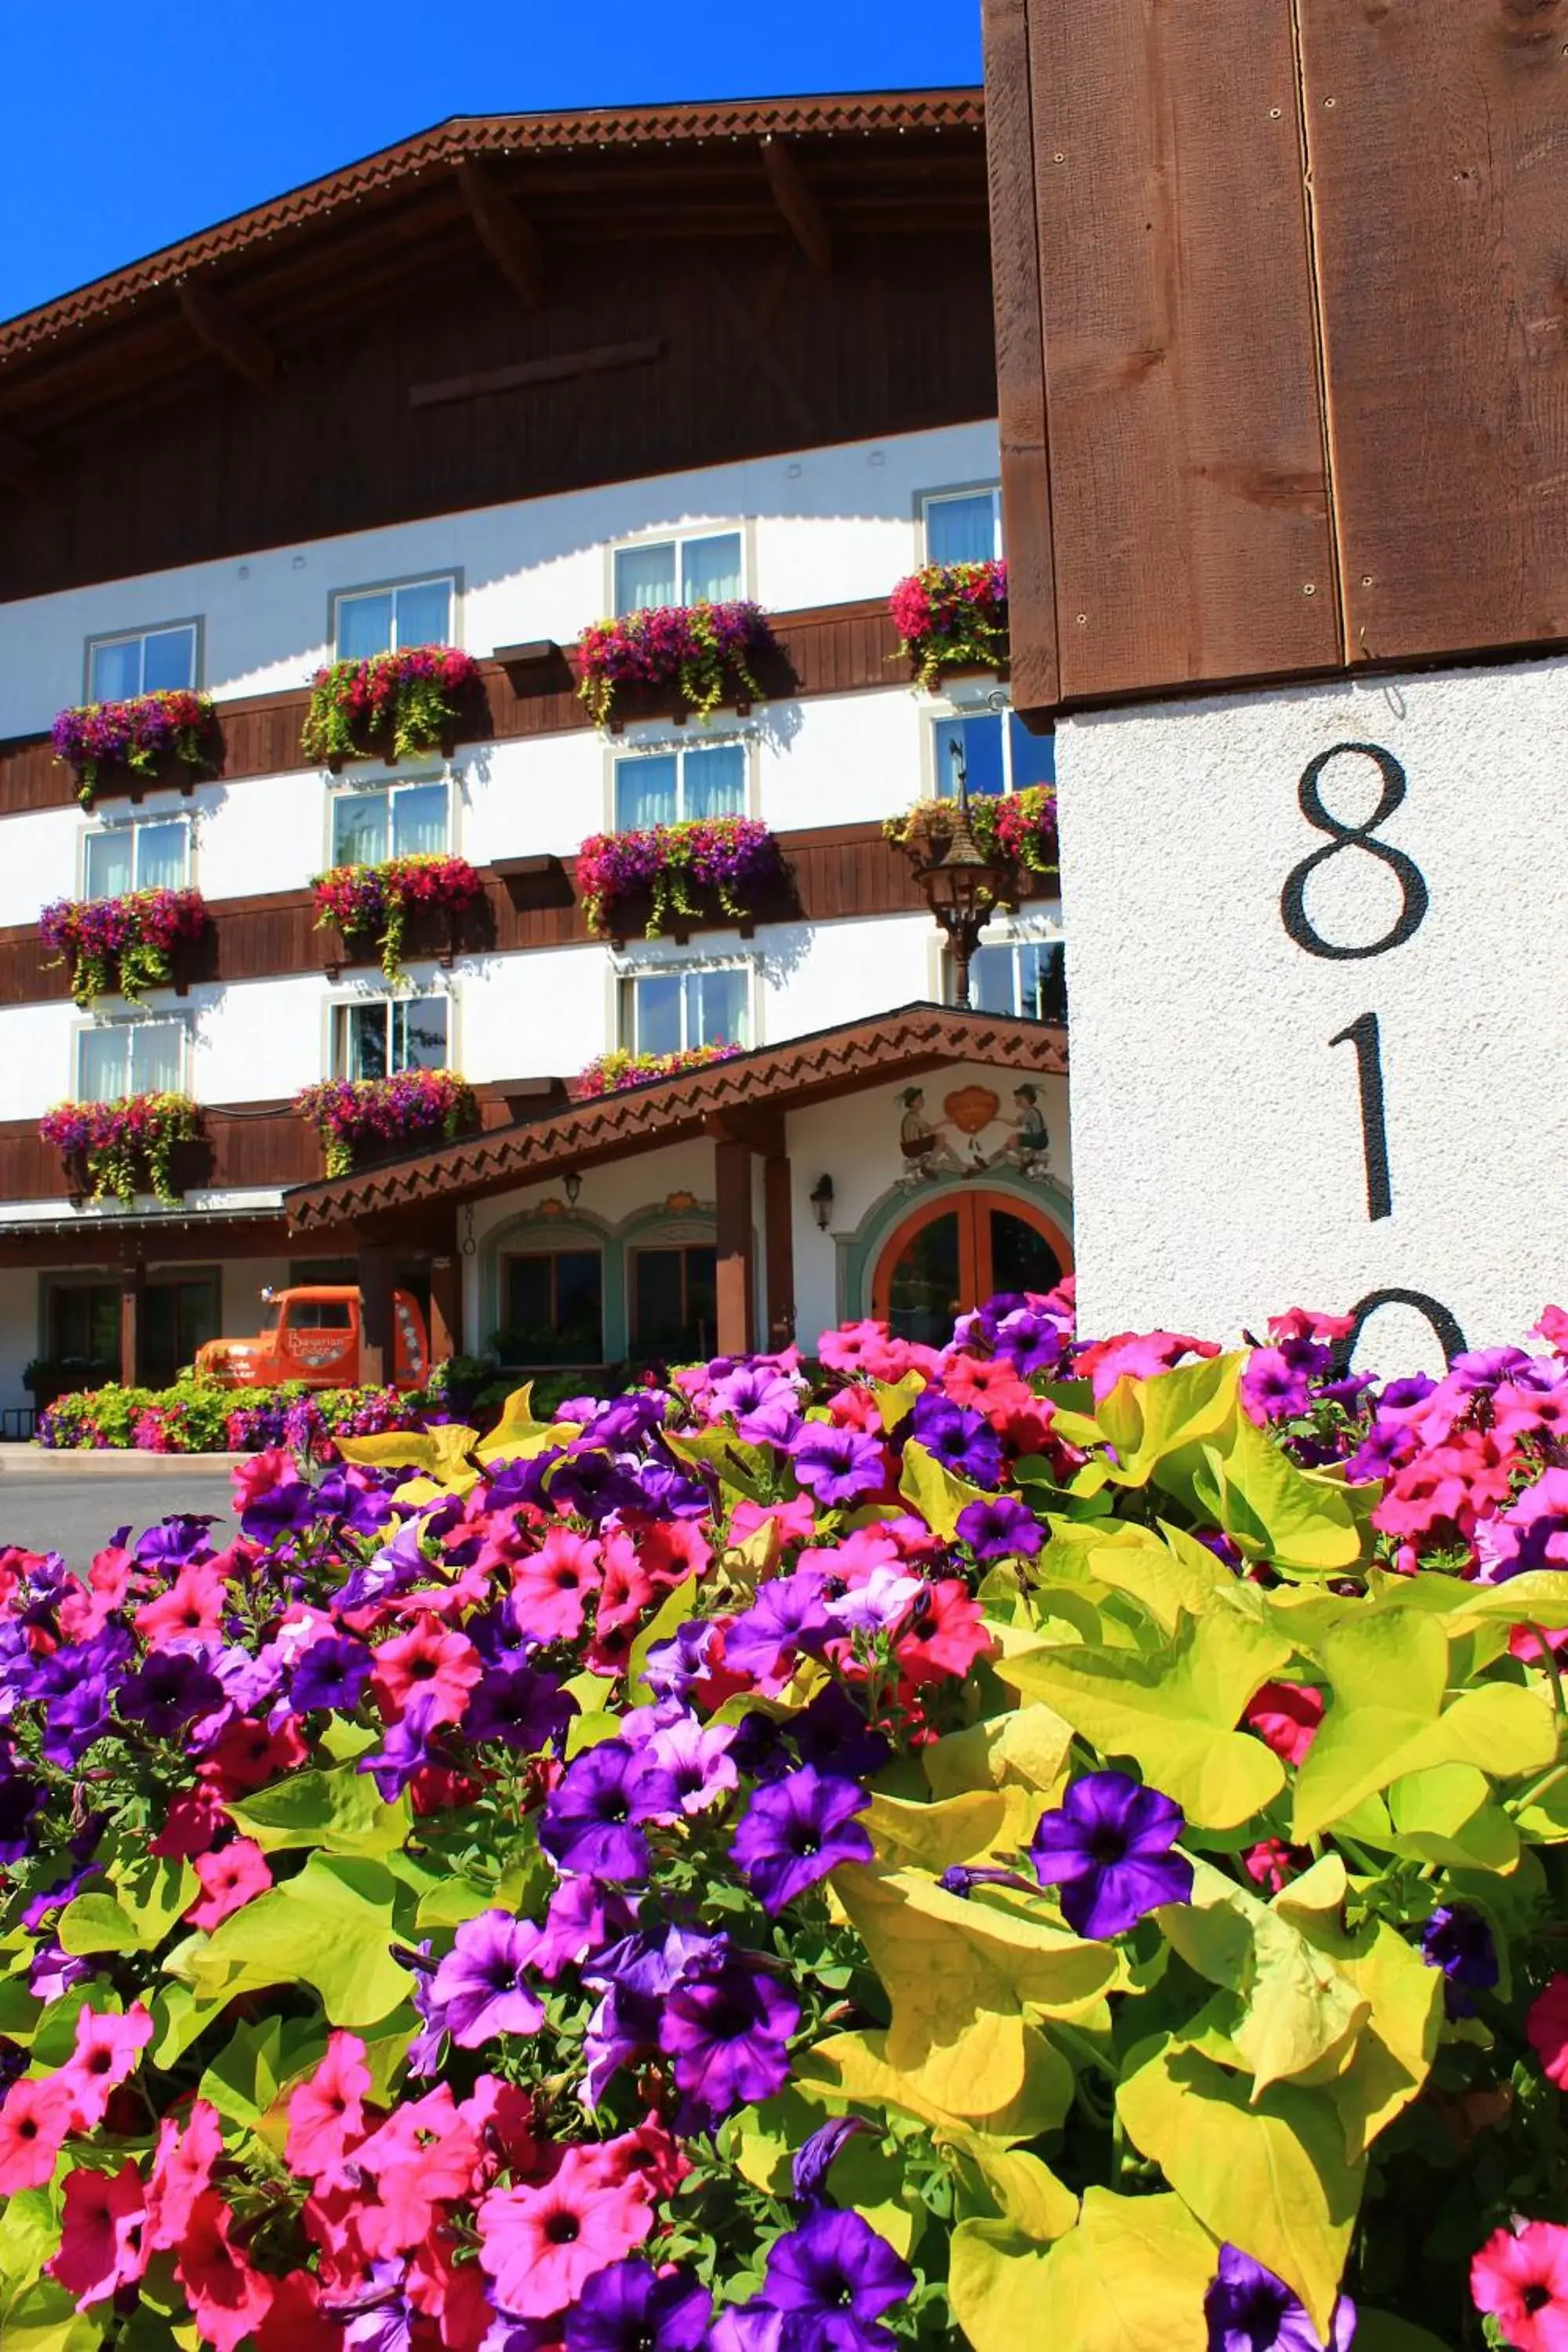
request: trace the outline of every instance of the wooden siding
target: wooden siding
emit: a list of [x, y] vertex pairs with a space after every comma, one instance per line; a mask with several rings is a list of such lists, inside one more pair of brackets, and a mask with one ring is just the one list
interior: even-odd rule
[[[794, 611], [773, 616], [778, 649], [759, 665], [759, 681], [771, 698], [804, 698], [910, 684], [910, 666], [898, 656], [899, 637], [883, 598]], [[480, 688], [459, 729], [458, 741], [506, 741], [584, 730], [587, 724], [567, 649], [542, 660], [508, 667], [492, 659], [480, 663]], [[300, 737], [310, 695], [303, 688], [224, 700], [218, 707], [223, 738], [222, 776], [226, 782], [301, 770]], [[47, 734], [0, 740], [0, 815], [72, 804], [77, 792], [71, 772], [56, 760]], [[128, 788], [127, 777], [105, 775], [99, 798], [120, 797]]]
[[[1568, 0], [1200, 0], [986, 1], [992, 205], [1006, 536], [1019, 552], [1011, 601], [1019, 708], [1026, 711], [1568, 644], [1568, 272], [1562, 225], [1568, 202]], [[1049, 522], [1049, 572], [1037, 541]]]
[[[862, 824], [781, 834], [788, 876], [756, 910], [757, 922], [819, 921], [920, 910], [927, 904], [907, 856], [884, 839], [878, 825]], [[359, 940], [349, 957], [335, 930], [316, 930], [310, 892], [300, 891], [213, 901], [213, 920], [204, 939], [188, 951], [179, 975], [184, 984], [248, 982], [333, 968], [340, 961], [364, 970], [377, 961], [374, 945]], [[451, 933], [444, 920], [415, 915], [406, 940], [405, 957], [507, 953], [583, 943], [593, 938], [574, 890], [574, 860], [528, 860], [525, 872], [486, 870], [484, 898]], [[31, 925], [0, 930], [0, 1005], [56, 1002], [68, 998], [68, 973], [47, 952]], [[721, 912], [692, 929], [734, 928]]]

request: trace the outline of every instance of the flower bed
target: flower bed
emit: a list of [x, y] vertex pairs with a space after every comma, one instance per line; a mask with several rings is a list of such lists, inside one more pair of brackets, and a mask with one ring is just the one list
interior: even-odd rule
[[84, 1580], [52, 1557], [0, 1553], [0, 2327], [22, 2343], [184, 2342], [342, 2352], [929, 2347], [1420, 2352], [1488, 2341], [1549, 2352], [1568, 2325], [1559, 2095], [1568, 2078], [1563, 1703], [1568, 1314], [1543, 1318], [1546, 1349], [1473, 1352], [1439, 1381], [1344, 1377], [1331, 1353], [1345, 1327], [1297, 1310], [1242, 1355], [1165, 1331], [1079, 1344], [1066, 1289], [967, 1316], [940, 1352], [863, 1323], [825, 1339], [815, 1380], [794, 1353], [701, 1366], [612, 1402], [571, 1398], [542, 1425], [521, 1391], [488, 1443], [455, 1425], [354, 1441], [319, 1479], [273, 1446], [236, 1473], [240, 1539], [186, 1517], [105, 1548]]
[[130, 1208], [141, 1191], [151, 1191], [164, 1205], [176, 1205], [180, 1196], [172, 1182], [172, 1162], [177, 1146], [195, 1141], [201, 1133], [201, 1111], [194, 1100], [179, 1093], [165, 1092], [134, 1095], [107, 1103], [66, 1102], [54, 1107], [39, 1123], [40, 1139], [83, 1170], [96, 1201], [112, 1195]]
[[580, 1073], [570, 1089], [574, 1098], [583, 1099], [630, 1089], [737, 1056], [745, 1049], [735, 1043], [716, 1043], [669, 1053], [637, 1055], [619, 1049], [595, 1058]]
[[[1011, 863], [1016, 869], [1043, 877], [1056, 874], [1060, 861], [1056, 785], [1047, 783], [1004, 795], [975, 795], [967, 802], [971, 828], [976, 843], [987, 855]], [[959, 803], [952, 798], [932, 798], [918, 802], [903, 814], [884, 820], [883, 835], [921, 864], [939, 856], [951, 840]]]
[[59, 1396], [40, 1417], [37, 1440], [47, 1450], [94, 1451], [132, 1449], [184, 1454], [290, 1447], [300, 1463], [330, 1464], [338, 1460], [336, 1438], [371, 1435], [399, 1429], [423, 1430], [444, 1413], [445, 1400], [438, 1387], [404, 1394], [392, 1388], [319, 1391], [298, 1382], [245, 1391], [238, 1401], [234, 1391], [193, 1377], [163, 1391], [109, 1385]]
[[1009, 658], [1007, 567], [1004, 560], [973, 562], [929, 565], [897, 583], [890, 600], [890, 611], [900, 637], [900, 653], [912, 658], [916, 684], [929, 692], [938, 691], [943, 672], [958, 669], [987, 668], [1000, 673]]
[[169, 764], [186, 770], [193, 777], [212, 772], [216, 766], [217, 721], [212, 697], [188, 690], [161, 690], [124, 700], [62, 709], [52, 724], [51, 738], [57, 760], [75, 772], [79, 795], [84, 803], [92, 801], [102, 770], [119, 770], [142, 780], [156, 781]]
[[713, 920], [715, 907], [732, 920], [745, 921], [780, 873], [782, 862], [776, 835], [758, 819], [721, 816], [592, 836], [582, 844], [576, 862], [576, 883], [590, 929], [602, 935], [619, 936], [645, 903], [649, 907], [645, 936], [658, 938], [671, 914], [689, 921]]
[[744, 600], [646, 609], [597, 623], [584, 630], [579, 644], [579, 695], [597, 726], [610, 722], [618, 688], [671, 688], [704, 720], [727, 698], [755, 701], [763, 698], [752, 669], [758, 655], [774, 644], [771, 625], [759, 604]]
[[408, 1069], [380, 1080], [330, 1080], [305, 1088], [296, 1097], [293, 1108], [317, 1128], [323, 1148], [328, 1178], [349, 1174], [367, 1144], [395, 1143], [437, 1136], [451, 1140], [478, 1123], [478, 1108], [472, 1090], [458, 1074], [444, 1070]]
[[450, 748], [460, 719], [462, 700], [479, 677], [477, 662], [468, 654], [449, 646], [426, 645], [362, 659], [339, 661], [316, 672], [300, 740], [304, 758], [334, 768], [350, 760], [381, 755], [390, 763]]
[[181, 944], [200, 938], [209, 922], [209, 910], [198, 889], [153, 888], [99, 900], [53, 902], [43, 909], [39, 921], [40, 939], [69, 968], [71, 994], [78, 1004], [89, 1011], [100, 997], [118, 992], [130, 1002], [138, 1002], [149, 988], [170, 984], [175, 975], [175, 960]]
[[444, 910], [453, 923], [483, 896], [482, 877], [466, 859], [444, 852], [398, 856], [376, 865], [340, 866], [312, 878], [316, 929], [335, 927], [346, 941], [372, 937], [378, 946], [384, 975], [394, 983], [403, 977], [402, 953], [410, 915], [421, 909]]

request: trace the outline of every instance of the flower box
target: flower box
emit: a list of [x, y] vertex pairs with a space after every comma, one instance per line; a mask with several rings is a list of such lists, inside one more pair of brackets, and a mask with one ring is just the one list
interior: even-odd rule
[[691, 709], [704, 721], [726, 700], [742, 712], [763, 697], [754, 670], [758, 657], [775, 647], [770, 623], [759, 605], [747, 600], [649, 608], [602, 621], [584, 630], [577, 646], [578, 692], [595, 724], [618, 731], [629, 719], [673, 716], [679, 721]]
[[68, 707], [58, 713], [50, 733], [57, 761], [73, 769], [80, 801], [89, 805], [99, 793], [114, 785], [137, 796], [149, 785], [177, 783], [188, 793], [199, 778], [216, 772], [222, 752], [213, 698], [189, 690], [162, 690], [120, 701]]
[[914, 665], [914, 683], [930, 693], [938, 691], [944, 677], [966, 673], [1003, 674], [1009, 659], [1007, 568], [1004, 560], [928, 566], [897, 583], [890, 600], [890, 612], [900, 636], [900, 650]]
[[89, 1011], [101, 997], [115, 993], [137, 1003], [150, 988], [173, 986], [182, 994], [185, 987], [183, 950], [204, 934], [210, 920], [209, 909], [198, 890], [160, 888], [130, 893], [105, 899], [54, 902], [43, 909], [38, 927], [43, 944], [55, 951], [55, 963], [68, 965], [70, 992], [79, 1006]]
[[663, 1055], [635, 1055], [620, 1049], [595, 1058], [571, 1084], [573, 1098], [582, 1100], [635, 1088], [735, 1057], [746, 1049], [737, 1043], [715, 1043]]
[[303, 756], [336, 772], [348, 761], [382, 756], [389, 765], [437, 751], [450, 759], [463, 723], [463, 705], [478, 688], [479, 667], [472, 656], [453, 646], [428, 645], [357, 660], [339, 661], [315, 673], [301, 740]]
[[579, 848], [575, 881], [591, 930], [619, 941], [631, 934], [634, 915], [645, 914], [644, 935], [658, 938], [670, 922], [713, 923], [725, 919], [748, 927], [764, 894], [782, 874], [782, 862], [776, 835], [759, 820], [724, 816], [592, 836]]
[[333, 971], [374, 941], [384, 977], [394, 984], [404, 976], [404, 956], [412, 926], [417, 940], [448, 968], [457, 952], [460, 919], [483, 898], [483, 878], [467, 860], [451, 855], [431, 853], [395, 857], [373, 866], [342, 866], [314, 877], [312, 887], [317, 929], [336, 932], [342, 952], [327, 960]]
[[[1038, 881], [1057, 876], [1059, 858], [1056, 785], [1046, 783], [1005, 795], [976, 795], [968, 800], [968, 815], [975, 842], [984, 852], [1013, 867], [1013, 887], [1005, 904], [1034, 893]], [[940, 856], [951, 839], [960, 803], [953, 798], [921, 800], [900, 815], [884, 820], [883, 836], [905, 852], [915, 866], [928, 865]]]
[[147, 1093], [104, 1103], [65, 1102], [54, 1107], [39, 1123], [42, 1142], [60, 1151], [73, 1198], [100, 1200], [112, 1196], [132, 1208], [141, 1192], [151, 1192], [163, 1205], [176, 1206], [183, 1192], [200, 1180], [195, 1161], [179, 1164], [180, 1148], [201, 1142], [201, 1111], [190, 1097], [176, 1093]]
[[479, 1111], [472, 1091], [458, 1075], [449, 1071], [407, 1070], [384, 1079], [331, 1081], [307, 1087], [295, 1098], [294, 1108], [315, 1126], [323, 1146], [326, 1177], [338, 1178], [379, 1158], [395, 1157], [412, 1144], [453, 1139], [479, 1126]]

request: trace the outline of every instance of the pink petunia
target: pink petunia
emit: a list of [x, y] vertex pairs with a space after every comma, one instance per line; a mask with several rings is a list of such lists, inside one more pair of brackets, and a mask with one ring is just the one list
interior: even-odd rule
[[217, 2193], [208, 2190], [196, 2199], [176, 2251], [175, 2274], [184, 2287], [202, 2339], [219, 2352], [238, 2352], [239, 2346], [260, 2326], [269, 2313], [274, 2294], [274, 2281], [252, 2266], [245, 2253], [233, 2243], [235, 2215]]
[[140, 2240], [146, 2212], [143, 2185], [135, 2162], [128, 2158], [114, 2175], [78, 2168], [65, 2180], [61, 2244], [46, 2268], [75, 2298], [79, 2311], [140, 2279], [148, 2260]]
[[628, 2253], [647, 2236], [653, 2222], [653, 2200], [647, 2181], [638, 2172], [612, 2180], [605, 2149], [569, 2146], [553, 2178], [542, 2185], [490, 2191], [479, 2205], [479, 2263], [494, 2283], [494, 2301], [522, 2318], [542, 2318], [574, 2304], [589, 2277]]
[[208, 1565], [186, 1565], [168, 1590], [138, 1610], [133, 1620], [136, 1630], [152, 1647], [179, 1648], [221, 1638], [227, 1595], [224, 1579]]
[[1242, 1720], [1282, 1761], [1300, 1767], [1310, 1751], [1325, 1711], [1321, 1693], [1310, 1686], [1270, 1681], [1262, 1685], [1246, 1707]]
[[261, 1848], [253, 1841], [238, 1838], [218, 1851], [197, 1855], [194, 1866], [204, 1893], [183, 1915], [185, 1924], [211, 1931], [273, 1885], [272, 1874]]
[[57, 2076], [47, 2080], [25, 2077], [12, 2084], [0, 2105], [0, 2199], [46, 2185], [51, 2179], [61, 2147], [70, 2127], [74, 2101], [72, 2087]]
[[136, 2070], [142, 2051], [152, 2038], [153, 2028], [150, 2011], [139, 2001], [127, 2013], [99, 2013], [84, 2007], [77, 2017], [73, 2053], [55, 2080], [69, 2087], [72, 2103], [71, 2129], [90, 2132], [103, 2120], [113, 2090]]
[[597, 1591], [603, 1580], [600, 1545], [564, 1528], [552, 1528], [540, 1549], [524, 1557], [513, 1569], [510, 1614], [519, 1628], [542, 1641], [575, 1638], [581, 1633], [587, 1598]]
[[1556, 1973], [1531, 2005], [1525, 2022], [1528, 2040], [1540, 2056], [1545, 2075], [1560, 2088], [1568, 2089], [1568, 1975]]
[[372, 2086], [372, 2076], [363, 2063], [365, 2046], [357, 2036], [338, 2030], [330, 2035], [327, 2053], [309, 2081], [296, 2087], [289, 2101], [289, 2127], [286, 2146], [287, 2159], [293, 2171], [321, 2186], [346, 2186], [349, 2177], [344, 2168], [345, 2148], [364, 2131], [363, 2097]]
[[1500, 2227], [1472, 2258], [1470, 2280], [1472, 2296], [1477, 2309], [1496, 2318], [1507, 2341], [1520, 2352], [1568, 2352], [1568, 2228], [1544, 2221], [1528, 2222], [1515, 2234]]
[[182, 2242], [196, 2204], [209, 2189], [214, 2169], [224, 2153], [218, 2113], [207, 2100], [195, 2099], [183, 2131], [176, 2118], [166, 2115], [162, 2122], [147, 2189], [146, 2243], [154, 2250], [173, 2250]]

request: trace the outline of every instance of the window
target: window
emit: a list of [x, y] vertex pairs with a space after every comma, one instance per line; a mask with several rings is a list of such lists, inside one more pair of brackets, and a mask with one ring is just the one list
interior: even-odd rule
[[1002, 552], [1000, 489], [994, 486], [973, 490], [929, 495], [922, 501], [926, 562], [935, 564], [982, 562], [998, 557]]
[[451, 574], [340, 593], [334, 599], [334, 635], [338, 659], [359, 659], [420, 645], [450, 643], [456, 582]]
[[602, 1255], [596, 1248], [575, 1248], [509, 1256], [502, 1261], [502, 1292], [506, 1322], [493, 1342], [503, 1361], [516, 1364], [597, 1366], [604, 1357]]
[[391, 856], [444, 852], [448, 846], [448, 791], [446, 782], [424, 780], [366, 791], [343, 792], [332, 794], [332, 865], [375, 865]]
[[88, 698], [92, 702], [121, 700], [156, 690], [194, 688], [197, 681], [197, 623], [191, 621], [132, 634], [89, 640], [88, 646]]
[[983, 1013], [1012, 1014], [1058, 1026], [1065, 1025], [1068, 1016], [1065, 943], [1058, 940], [980, 946], [971, 966], [972, 1003]]
[[408, 998], [380, 998], [337, 1004], [332, 1009], [332, 1075], [341, 1079], [379, 1079], [406, 1069], [445, 1069], [448, 1065], [449, 1003], [444, 994]]
[[739, 530], [722, 533], [633, 545], [616, 550], [614, 560], [615, 612], [623, 614], [648, 607], [735, 600], [742, 595], [742, 540]]
[[632, 1254], [632, 1309], [634, 1347], [639, 1354], [656, 1354], [678, 1360], [708, 1358], [716, 1333], [716, 1250], [710, 1244], [637, 1250]]
[[118, 1366], [121, 1344], [121, 1292], [118, 1283], [79, 1283], [58, 1280], [51, 1283], [47, 1292], [45, 1355], [52, 1363], [89, 1362]]
[[348, 1300], [294, 1300], [289, 1306], [289, 1328], [292, 1330], [328, 1330], [347, 1331], [353, 1328], [353, 1311]]
[[136, 890], [184, 887], [188, 878], [190, 829], [182, 819], [115, 825], [88, 835], [84, 845], [84, 896], [90, 900], [104, 899]]
[[640, 829], [687, 819], [744, 814], [746, 806], [746, 748], [742, 742], [721, 742], [690, 749], [619, 758], [615, 762], [615, 829]]
[[1032, 735], [1011, 710], [937, 719], [933, 723], [934, 785], [938, 798], [956, 796], [958, 766], [962, 761], [971, 795], [992, 795], [1055, 781], [1054, 735]]
[[622, 1037], [626, 1049], [637, 1055], [672, 1053], [704, 1045], [732, 1044], [747, 1046], [751, 1041], [748, 971], [742, 966], [662, 971], [635, 976], [622, 982]]
[[220, 1277], [216, 1272], [155, 1276], [147, 1286], [142, 1370], [148, 1385], [157, 1389], [174, 1382], [183, 1369], [192, 1364], [199, 1347], [221, 1335]]
[[184, 1067], [184, 1027], [180, 1022], [121, 1022], [81, 1030], [78, 1041], [78, 1099], [89, 1101], [113, 1101], [132, 1094], [181, 1091]]

